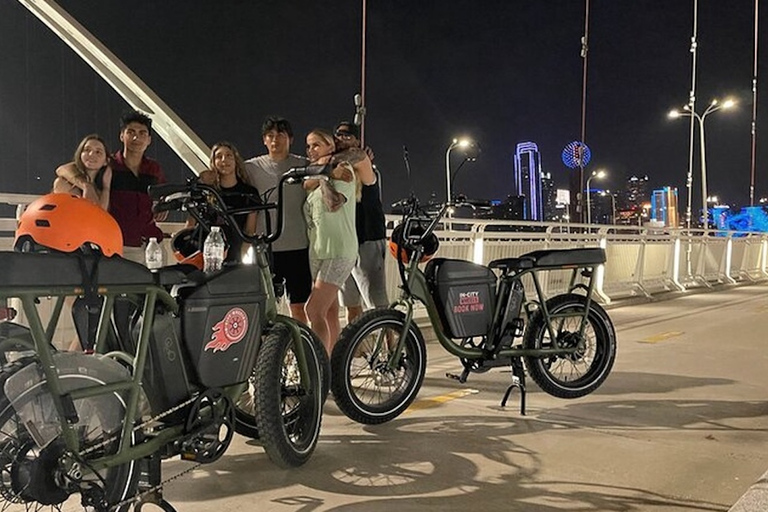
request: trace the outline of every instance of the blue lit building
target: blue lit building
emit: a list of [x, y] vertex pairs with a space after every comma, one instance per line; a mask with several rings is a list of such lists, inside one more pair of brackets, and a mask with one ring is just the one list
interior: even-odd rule
[[651, 220], [661, 223], [666, 227], [678, 227], [678, 198], [677, 187], [666, 187], [653, 191], [651, 199]]
[[524, 206], [524, 219], [529, 220], [544, 220], [542, 193], [542, 188], [540, 154], [537, 145], [532, 142], [523, 142], [517, 144], [514, 159], [514, 172], [517, 195], [525, 197]]

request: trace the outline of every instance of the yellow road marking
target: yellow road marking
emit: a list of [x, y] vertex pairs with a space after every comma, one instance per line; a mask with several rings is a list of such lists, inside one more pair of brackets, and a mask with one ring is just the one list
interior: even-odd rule
[[681, 331], [668, 331], [670, 332], [665, 332], [654, 335], [639, 341], [642, 343], [656, 343], [680, 336], [685, 333]]
[[414, 411], [438, 407], [444, 403], [470, 395], [479, 393], [479, 390], [473, 389], [463, 389], [442, 395], [423, 399], [413, 402], [404, 413], [408, 413], [410, 411]]

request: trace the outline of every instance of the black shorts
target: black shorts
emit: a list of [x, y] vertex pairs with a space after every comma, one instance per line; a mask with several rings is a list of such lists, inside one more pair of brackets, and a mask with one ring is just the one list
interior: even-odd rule
[[273, 271], [278, 282], [284, 280], [285, 284], [286, 294], [290, 304], [304, 304], [308, 299], [312, 289], [312, 280], [309, 262], [309, 249], [300, 249], [298, 250], [272, 252], [273, 267]]

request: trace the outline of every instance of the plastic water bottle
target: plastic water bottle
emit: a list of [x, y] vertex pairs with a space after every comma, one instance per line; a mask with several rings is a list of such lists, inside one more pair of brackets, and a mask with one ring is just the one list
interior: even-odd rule
[[203, 256], [205, 273], [212, 273], [221, 269], [224, 257], [225, 245], [223, 235], [218, 226], [212, 226], [210, 232], [206, 238], [204, 243]]
[[147, 244], [145, 251], [145, 260], [147, 268], [151, 270], [157, 270], [163, 266], [163, 255], [161, 247], [156, 238], [152, 236]]

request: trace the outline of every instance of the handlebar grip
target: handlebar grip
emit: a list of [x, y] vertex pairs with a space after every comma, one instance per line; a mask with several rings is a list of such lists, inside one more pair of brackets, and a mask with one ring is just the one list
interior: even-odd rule
[[153, 205], [153, 213], [158, 213], [168, 211], [175, 211], [180, 210], [186, 201], [187, 196], [177, 198], [158, 202]]
[[309, 165], [302, 167], [297, 167], [289, 169], [283, 176], [283, 179], [301, 179], [305, 177], [312, 176], [329, 175], [332, 169], [331, 164], [324, 164], [322, 165]]
[[152, 185], [148, 186], [148, 193], [153, 200], [157, 200], [175, 193], [186, 192], [189, 190], [189, 185], [185, 184], [167, 183], [162, 184]]

